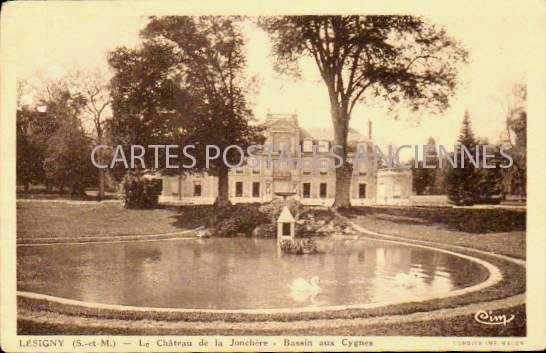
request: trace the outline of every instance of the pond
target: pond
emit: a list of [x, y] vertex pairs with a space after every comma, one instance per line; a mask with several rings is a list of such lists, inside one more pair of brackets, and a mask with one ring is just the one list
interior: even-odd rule
[[477, 263], [457, 256], [427, 249], [372, 240], [356, 240], [346, 241], [318, 240], [318, 246], [322, 253], [311, 255], [278, 255], [275, 240], [234, 238], [236, 239], [217, 239], [79, 244], [18, 247], [18, 290], [27, 291], [89, 302], [138, 306], [195, 309], [255, 309], [294, 308], [407, 301], [434, 294], [440, 294], [476, 284], [487, 279], [488, 271]]

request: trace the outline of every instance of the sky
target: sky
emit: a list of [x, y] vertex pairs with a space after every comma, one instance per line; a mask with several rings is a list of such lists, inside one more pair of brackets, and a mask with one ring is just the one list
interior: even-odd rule
[[[368, 119], [373, 123], [372, 135], [374, 142], [380, 145], [424, 144], [432, 136], [438, 144], [452, 146], [457, 138], [465, 110], [470, 113], [475, 134], [496, 143], [505, 128], [506, 111], [512, 85], [525, 80], [528, 50], [528, 29], [524, 17], [511, 17], [488, 16], [484, 17], [432, 17], [427, 20], [444, 27], [449, 35], [459, 40], [469, 53], [469, 63], [461, 67], [459, 78], [460, 85], [447, 110], [440, 114], [432, 115], [410, 113], [402, 107], [395, 113], [389, 113], [383, 103], [361, 104], [354, 108], [350, 126], [368, 136]], [[30, 28], [26, 20], [19, 30], [17, 48], [17, 78], [35, 82], [44, 79], [54, 79], [73, 69], [85, 70], [108, 69], [105, 54], [119, 46], [136, 47], [140, 41], [138, 33], [148, 20], [144, 17], [102, 16], [95, 14], [88, 16], [56, 17], [45, 12], [43, 16], [35, 17]], [[242, 28], [247, 41], [248, 76], [257, 78], [260, 83], [258, 93], [250, 98], [257, 120], [264, 120], [267, 113], [297, 113], [300, 126], [310, 128], [331, 128], [329, 103], [326, 88], [315, 65], [310, 59], [301, 63], [303, 78], [299, 81], [289, 77], [281, 77], [272, 70], [271, 44], [267, 35], [252, 23], [247, 23]]]

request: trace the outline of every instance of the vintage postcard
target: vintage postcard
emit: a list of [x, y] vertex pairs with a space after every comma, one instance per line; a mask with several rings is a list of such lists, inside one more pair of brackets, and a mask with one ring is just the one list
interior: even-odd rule
[[544, 173], [546, 8], [544, 1], [446, 1], [186, 1], [11, 1], [2, 5], [1, 20], [0, 218], [1, 244], [1, 349], [8, 352], [327, 351], [448, 350], [511, 351], [545, 349], [545, 190]]

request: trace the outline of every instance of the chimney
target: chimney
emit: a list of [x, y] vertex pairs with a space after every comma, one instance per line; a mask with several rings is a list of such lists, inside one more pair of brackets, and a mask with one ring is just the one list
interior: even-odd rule
[[369, 140], [372, 140], [372, 123], [369, 119], [368, 124], [368, 130]]

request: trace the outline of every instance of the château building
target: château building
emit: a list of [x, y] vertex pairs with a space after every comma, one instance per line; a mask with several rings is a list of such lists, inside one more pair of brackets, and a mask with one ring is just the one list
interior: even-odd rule
[[[259, 167], [252, 167], [249, 163], [229, 171], [229, 198], [232, 203], [263, 203], [285, 194], [290, 194], [305, 205], [332, 206], [335, 196], [335, 179], [334, 158], [329, 152], [334, 139], [333, 130], [327, 129], [306, 129], [299, 127], [297, 115], [268, 114], [265, 124], [265, 145], [271, 145], [275, 147], [271, 154], [271, 159], [266, 152], [261, 152]], [[370, 130], [367, 138], [352, 128], [348, 134], [348, 159], [353, 160], [357, 150], [367, 152], [370, 163], [361, 163], [353, 164], [353, 173], [350, 186], [351, 205], [396, 204], [407, 204], [412, 191], [411, 171], [406, 169], [378, 169], [373, 166], [373, 145]], [[205, 173], [196, 173], [182, 176], [162, 176], [162, 191], [159, 203], [170, 204], [212, 204], [216, 200], [218, 189], [218, 181], [216, 177]], [[291, 166], [287, 162], [279, 163], [280, 152], [283, 147], [290, 151], [292, 158], [296, 158], [300, 145], [302, 168]], [[330, 166], [325, 162], [318, 168], [306, 168], [312, 165], [313, 147], [322, 160], [331, 160]]]

